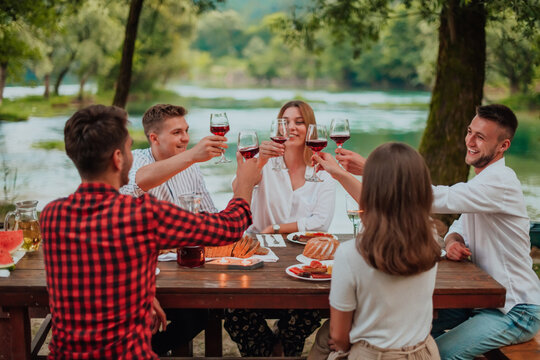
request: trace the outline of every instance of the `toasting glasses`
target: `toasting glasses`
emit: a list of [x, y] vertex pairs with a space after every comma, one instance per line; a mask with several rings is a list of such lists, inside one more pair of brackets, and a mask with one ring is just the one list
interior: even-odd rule
[[[214, 113], [210, 115], [210, 132], [214, 134], [214, 135], [223, 136], [228, 132], [230, 128], [228, 119], [226, 113]], [[221, 156], [215, 164], [226, 163], [232, 162], [224, 157], [225, 150], [223, 150]]]
[[245, 159], [250, 159], [254, 157], [259, 151], [259, 143], [257, 133], [253, 130], [241, 130], [238, 135], [238, 150]]
[[[323, 149], [327, 146], [327, 132], [326, 127], [322, 125], [310, 124], [307, 131], [306, 140], [306, 144], [313, 152], [317, 154]], [[313, 168], [313, 172], [311, 176], [305, 179], [306, 181], [315, 182], [320, 182], [324, 181], [317, 176], [316, 171], [317, 165]]]
[[[289, 131], [288, 124], [287, 120], [283, 119], [274, 119], [271, 126], [270, 136], [271, 140], [279, 144], [283, 144], [288, 140], [289, 136]], [[287, 171], [287, 169], [283, 161], [283, 157], [281, 155], [280, 157], [271, 159], [273, 165], [272, 170], [279, 171], [283, 169]]]
[[342, 146], [350, 137], [350, 132], [348, 119], [340, 118], [332, 119], [330, 130], [330, 138], [336, 142], [338, 148], [342, 148]]

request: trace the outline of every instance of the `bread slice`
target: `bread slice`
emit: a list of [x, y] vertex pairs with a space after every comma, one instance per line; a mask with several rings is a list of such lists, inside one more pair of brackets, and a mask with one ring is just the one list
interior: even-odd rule
[[339, 245], [338, 241], [332, 238], [321, 237], [317, 237], [309, 240], [306, 244], [303, 253], [303, 255], [309, 258], [321, 260], [329, 260], [333, 259], [333, 256]]

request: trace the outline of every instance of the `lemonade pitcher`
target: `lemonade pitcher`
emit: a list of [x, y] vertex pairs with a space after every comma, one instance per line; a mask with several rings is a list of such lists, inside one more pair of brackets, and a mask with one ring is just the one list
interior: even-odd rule
[[16, 210], [6, 214], [4, 225], [5, 230], [23, 230], [23, 234], [24, 242], [21, 248], [29, 252], [38, 250], [41, 239], [41, 234], [37, 214], [37, 208], [38, 201], [34, 200], [16, 202]]

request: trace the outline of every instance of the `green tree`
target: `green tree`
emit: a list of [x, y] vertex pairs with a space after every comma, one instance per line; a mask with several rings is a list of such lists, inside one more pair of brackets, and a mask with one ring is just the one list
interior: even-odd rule
[[[486, 63], [486, 24], [488, 20], [495, 20], [502, 15], [514, 14], [518, 22], [523, 24], [529, 35], [533, 32], [540, 17], [540, 4], [536, 1], [517, 0], [513, 1], [495, 0], [488, 2], [481, 0], [404, 0], [406, 6], [413, 6], [415, 12], [420, 12], [424, 18], [439, 21], [438, 33], [439, 39], [435, 81], [426, 128], [421, 141], [419, 149], [430, 168], [433, 182], [439, 184], [451, 184], [468, 179], [469, 168], [463, 161], [466, 150], [463, 139], [467, 125], [475, 114], [475, 107], [482, 102]], [[394, 1], [382, 0], [317, 0], [309, 11], [298, 14], [279, 25], [285, 30], [285, 39], [294, 42], [303, 41], [308, 48], [317, 48], [315, 32], [322, 28], [328, 29], [338, 44], [351, 36], [355, 54], [359, 55], [366, 43], [377, 39], [383, 26], [393, 12]]]

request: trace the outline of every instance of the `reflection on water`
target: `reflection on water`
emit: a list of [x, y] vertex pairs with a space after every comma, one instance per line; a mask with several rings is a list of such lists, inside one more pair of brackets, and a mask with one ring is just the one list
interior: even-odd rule
[[[38, 141], [63, 139], [63, 128], [68, 116], [32, 118], [26, 122], [12, 123], [0, 122], [0, 151], [7, 164], [18, 171], [17, 188], [17, 200], [38, 199], [40, 209], [51, 200], [73, 193], [80, 181], [77, 171], [64, 152], [53, 150], [49, 151], [33, 148], [32, 144]], [[377, 145], [389, 141], [403, 141], [417, 148], [427, 117], [427, 110], [383, 110], [372, 107], [339, 104], [338, 100], [367, 105], [380, 102], [429, 102], [429, 93], [391, 93], [385, 92], [350, 93], [305, 92], [299, 94], [308, 99], [323, 98], [327, 103], [313, 103], [318, 122], [328, 126], [333, 117], [347, 117], [351, 123], [352, 138], [345, 143], [345, 147], [367, 156]], [[532, 219], [540, 220], [540, 168], [537, 164], [540, 156], [540, 130], [525, 126], [519, 128], [507, 157], [507, 164], [515, 170], [522, 183], [529, 214]], [[228, 157], [232, 160], [238, 130], [248, 128], [257, 128], [260, 140], [268, 139], [271, 120], [277, 116], [278, 109], [227, 109], [230, 122]], [[234, 163], [217, 166], [211, 161], [201, 165], [209, 189], [218, 208], [224, 208], [231, 197], [231, 180], [236, 168]], [[218, 90], [193, 87], [180, 87], [183, 96], [193, 95], [209, 98], [223, 96], [252, 99], [270, 96], [284, 101], [294, 97], [299, 91], [279, 90]], [[189, 123], [192, 143], [209, 134], [209, 114], [223, 109], [191, 108], [187, 117]], [[342, 188], [337, 187], [336, 214], [330, 230], [337, 233], [352, 232], [352, 225], [346, 216], [345, 193]], [[130, 116], [133, 127], [142, 128], [140, 116]], [[327, 151], [333, 153], [336, 145], [330, 141]]]

